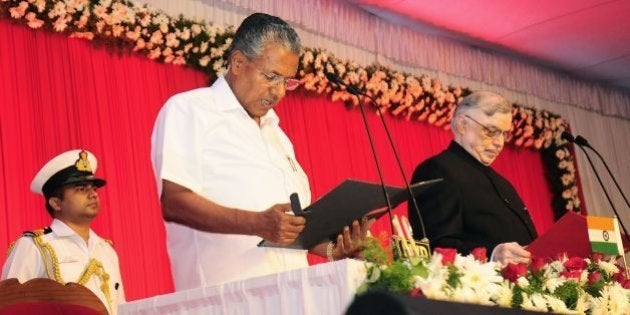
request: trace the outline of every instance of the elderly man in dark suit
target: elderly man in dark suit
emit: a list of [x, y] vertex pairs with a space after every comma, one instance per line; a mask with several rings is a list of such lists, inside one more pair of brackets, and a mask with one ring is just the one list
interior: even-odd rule
[[[512, 115], [510, 102], [500, 95], [486, 91], [471, 93], [461, 101], [453, 116], [452, 129], [454, 139], [446, 150], [426, 160], [417, 167], [412, 178], [412, 183], [433, 178], [444, 178], [443, 182], [418, 197], [421, 212], [432, 247], [445, 247], [454, 248], [463, 254], [467, 254], [477, 247], [485, 247], [491, 255], [491, 260], [503, 263], [513, 262], [517, 263], [529, 261], [531, 255], [524, 247], [538, 236], [527, 209], [516, 191], [508, 181], [490, 167], [503, 148], [506, 137], [511, 128]], [[408, 213], [417, 238], [421, 229], [417, 212], [411, 206]]]

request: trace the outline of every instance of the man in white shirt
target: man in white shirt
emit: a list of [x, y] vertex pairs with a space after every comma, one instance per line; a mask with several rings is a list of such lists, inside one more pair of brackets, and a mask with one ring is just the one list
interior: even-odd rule
[[[310, 205], [310, 189], [306, 175], [296, 160], [291, 142], [278, 125], [279, 120], [272, 108], [284, 97], [286, 90], [298, 86], [293, 78], [297, 70], [300, 41], [294, 30], [283, 20], [266, 14], [255, 13], [244, 20], [235, 35], [228, 54], [229, 67], [226, 75], [219, 77], [212, 86], [181, 93], [170, 98], [161, 110], [155, 124], [152, 137], [152, 160], [162, 205], [162, 213], [166, 222], [167, 242], [176, 291], [253, 277], [307, 266], [306, 251], [257, 247], [261, 239], [283, 244], [291, 244], [306, 225], [304, 218], [291, 215], [288, 203], [290, 194], [297, 192], [303, 207]], [[352, 256], [358, 251], [360, 238], [366, 233], [370, 223], [364, 220], [344, 229], [335, 242], [324, 242], [309, 250], [332, 260]]]
[[84, 150], [73, 150], [62, 153], [51, 160], [37, 173], [31, 184], [31, 191], [45, 196], [47, 209], [53, 218], [51, 225], [43, 229], [25, 233], [10, 249], [2, 271], [2, 279], [16, 278], [22, 283], [35, 278], [50, 278], [62, 284], [73, 282], [83, 285], [92, 291], [103, 302], [110, 314], [116, 314], [118, 304], [125, 302], [117, 255], [109, 241], [101, 238], [90, 228], [90, 222], [98, 215], [100, 204], [96, 189], [105, 185], [105, 181], [93, 175], [97, 165], [97, 160], [91, 153]]

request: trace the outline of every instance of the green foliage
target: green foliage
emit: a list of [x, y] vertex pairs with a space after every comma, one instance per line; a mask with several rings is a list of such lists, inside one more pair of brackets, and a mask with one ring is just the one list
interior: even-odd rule
[[532, 273], [526, 278], [529, 282], [529, 286], [527, 286], [524, 290], [527, 294], [531, 294], [535, 292], [544, 292], [544, 280], [545, 282], [544, 276], [542, 271], [539, 271], [535, 273], [532, 270]]
[[570, 309], [574, 309], [576, 308], [579, 295], [579, 286], [577, 282], [573, 281], [567, 281], [556, 289], [553, 294], [555, 296], [565, 302], [565, 305]]
[[371, 289], [376, 289], [387, 290], [393, 292], [398, 292], [402, 293], [411, 291], [413, 288], [413, 279], [412, 275], [411, 270], [408, 265], [403, 262], [397, 261], [392, 264], [387, 268], [383, 270], [381, 276], [378, 281], [374, 283]]
[[450, 265], [448, 268], [449, 274], [448, 272], [448, 277], [446, 281], [448, 285], [454, 288], [458, 287], [460, 284], [460, 278], [462, 274], [454, 265]]
[[512, 292], [513, 293], [511, 305], [514, 308], [520, 308], [520, 306], [523, 302], [523, 293], [524, 293], [523, 289], [519, 286], [518, 287], [517, 285], [513, 287]]
[[601, 297], [601, 292], [606, 283], [603, 279], [601, 279], [595, 282], [596, 283], [586, 285], [584, 288], [585, 291], [592, 296], [597, 298]]
[[370, 290], [387, 290], [393, 292], [408, 292], [412, 290], [414, 286], [414, 276], [428, 277], [428, 271], [421, 258], [414, 258], [401, 260], [391, 261], [388, 252], [382, 247], [379, 239], [370, 237], [364, 241], [362, 255], [364, 259], [372, 264], [367, 271], [366, 282], [358, 289], [358, 293]]
[[415, 276], [419, 276], [423, 278], [427, 278], [429, 276], [429, 272], [427, 267], [426, 266], [423, 262], [425, 262], [423, 258], [414, 257], [409, 260], [409, 261], [411, 265], [411, 274]]
[[372, 237], [367, 237], [363, 242], [363, 246], [362, 255], [363, 259], [369, 262], [379, 265], [385, 265], [389, 263], [389, 255], [381, 245], [379, 239]]

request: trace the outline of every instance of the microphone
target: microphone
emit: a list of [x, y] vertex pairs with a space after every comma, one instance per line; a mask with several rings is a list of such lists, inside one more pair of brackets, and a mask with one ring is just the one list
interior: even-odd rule
[[617, 217], [620, 224], [627, 238], [630, 242], [630, 235], [627, 231], [621, 219], [617, 210], [614, 205], [591, 159], [584, 147], [586, 147], [595, 152], [603, 163], [610, 176], [624, 199], [628, 206], [628, 201], [612, 173], [603, 158], [599, 153], [599, 152], [592, 147], [585, 138], [579, 135], [575, 138], [568, 132], [564, 131], [561, 135], [562, 139], [569, 141], [578, 145], [579, 148], [583, 151], [586, 156], [589, 163], [594, 172], [599, 183], [613, 211]]
[[[416, 198], [411, 189], [410, 184], [406, 176], [398, 153], [387, 124], [381, 111], [381, 108], [378, 104], [373, 96], [369, 95], [352, 84], [347, 84], [337, 76], [330, 72], [326, 72], [325, 74], [328, 80], [340, 86], [344, 86], [348, 92], [357, 96], [364, 121], [367, 129], [367, 121], [365, 117], [362, 101], [359, 95], [362, 95], [371, 99], [376, 106], [379, 112], [379, 116], [395, 158], [409, 194], [413, 203], [415, 211], [418, 216], [422, 232], [422, 238], [420, 241], [420, 246], [426, 248], [426, 252], [430, 254], [431, 253], [429, 240], [426, 236], [426, 231]], [[390, 220], [393, 218], [391, 211], [391, 207], [388, 201], [388, 205]], [[382, 179], [382, 175], [379, 173], [383, 187], [385, 187]], [[372, 146], [373, 154], [376, 160], [376, 154]], [[392, 236], [394, 232], [394, 228], [392, 223]], [[372, 145], [372, 139], [369, 140]]]
[[586, 139], [580, 135], [578, 135], [575, 139], [575, 143], [581, 146], [585, 146], [591, 148], [592, 148]]
[[575, 141], [578, 145], [586, 147], [595, 152], [604, 165], [606, 169], [613, 181], [618, 191], [619, 191], [623, 198], [627, 206], [630, 207], [630, 204], [628, 200], [616, 179], [606, 162], [602, 155], [593, 147], [592, 147], [586, 139], [580, 135], [578, 135], [575, 139]]
[[353, 85], [345, 83], [342, 79], [330, 72], [326, 72], [325, 75], [328, 80], [338, 85], [338, 86], [342, 86], [345, 87], [348, 92], [357, 96], [360, 95], [366, 95], [356, 87]]
[[393, 217], [391, 201], [389, 195], [387, 191], [382, 172], [373, 141], [370, 128], [369, 128], [366, 117], [362, 100], [358, 95], [358, 89], [354, 88], [348, 89], [349, 84], [347, 84], [342, 80], [340, 78], [329, 72], [326, 72], [325, 74], [328, 80], [340, 86], [345, 86], [347, 91], [357, 96], [359, 103], [359, 107], [362, 115], [362, 119], [366, 130], [371, 149], [374, 162], [376, 166], [381, 186], [386, 203], [387, 207], [388, 214], [390, 219], [390, 226], [392, 235], [394, 235], [394, 228], [392, 220]]
[[328, 80], [338, 85], [346, 86], [345, 85], [347, 84], [337, 76], [330, 72], [325, 72], [325, 75]]
[[569, 132], [565, 131], [563, 131], [561, 135], [561, 137], [562, 139], [572, 143], [576, 142], [575, 141], [574, 137]]
[[586, 139], [580, 135], [578, 135], [575, 139], [575, 141], [578, 145], [586, 147], [595, 152], [604, 165], [606, 169], [613, 181], [618, 191], [619, 191], [623, 198], [627, 206], [630, 207], [630, 204], [628, 200], [616, 179], [606, 162], [602, 155], [593, 147], [592, 147]]

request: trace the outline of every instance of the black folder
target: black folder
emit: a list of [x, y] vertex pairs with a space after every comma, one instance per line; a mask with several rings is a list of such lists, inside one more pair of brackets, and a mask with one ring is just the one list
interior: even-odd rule
[[[262, 240], [258, 245], [264, 247], [275, 247], [299, 249], [308, 249], [327, 239], [335, 239], [345, 226], [352, 224], [352, 222], [365, 216], [369, 218], [377, 218], [387, 212], [387, 206], [381, 185], [357, 180], [347, 179], [331, 191], [305, 209], [302, 214], [306, 220], [306, 226], [293, 244], [284, 245]], [[386, 186], [392, 207], [396, 207], [401, 203], [410, 199], [407, 189], [398, 187]], [[430, 186], [443, 180], [439, 178], [411, 184], [411, 190], [416, 196]]]

